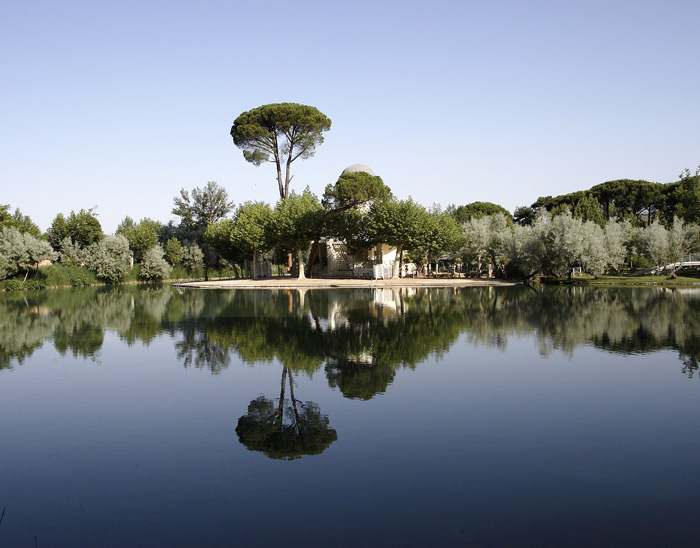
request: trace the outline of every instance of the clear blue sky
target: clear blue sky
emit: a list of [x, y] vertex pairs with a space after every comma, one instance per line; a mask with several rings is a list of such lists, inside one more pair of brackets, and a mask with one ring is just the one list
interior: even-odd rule
[[293, 102], [315, 106], [332, 119], [332, 127], [314, 158], [294, 163], [292, 188], [300, 191], [308, 184], [317, 195], [351, 163], [368, 164], [401, 199], [411, 195], [424, 205], [492, 201], [512, 210], [541, 196], [567, 193], [619, 178], [672, 182], [685, 167], [693, 169], [700, 163], [700, 47], [697, 42], [700, 4], [697, 0], [619, 1], [443, 1], [268, 2], [91, 1], [40, 2], [8, 0], [0, 11], [1, 84], [0, 203], [20, 208], [45, 230], [57, 213], [96, 206], [104, 230], [110, 234], [125, 216], [170, 221], [173, 198], [181, 188], [192, 189], [212, 180], [225, 187], [236, 204], [251, 199], [274, 203], [278, 197], [272, 164], [256, 167], [246, 162], [229, 135], [232, 122], [241, 112], [266, 103]]

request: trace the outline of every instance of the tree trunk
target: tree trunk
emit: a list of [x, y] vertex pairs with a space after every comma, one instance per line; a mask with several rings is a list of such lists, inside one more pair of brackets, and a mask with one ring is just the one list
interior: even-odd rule
[[298, 273], [298, 279], [306, 279], [304, 272], [303, 261], [302, 250], [297, 248]]
[[253, 253], [252, 277], [252, 278], [257, 280], [257, 260], [258, 254], [257, 250], [254, 250]]
[[[362, 202], [357, 203], [353, 203], [343, 207], [332, 210], [326, 213], [323, 217], [320, 224], [322, 230], [323, 226], [327, 220], [331, 216], [342, 212], [350, 209]], [[315, 254], [317, 251], [319, 243], [319, 239], [316, 239], [313, 244], [307, 265], [307, 271], [306, 275], [311, 278], [311, 271]]]
[[397, 245], [395, 261], [394, 262], [394, 270], [392, 274], [392, 279], [399, 279], [399, 273], [401, 265], [401, 257], [403, 250], [403, 243]]
[[273, 137], [274, 141], [274, 158], [276, 167], [278, 184], [279, 191], [281, 199], [284, 199], [288, 196], [285, 196], [283, 180], [282, 179], [282, 174], [281, 163], [279, 155], [279, 148], [276, 133]]

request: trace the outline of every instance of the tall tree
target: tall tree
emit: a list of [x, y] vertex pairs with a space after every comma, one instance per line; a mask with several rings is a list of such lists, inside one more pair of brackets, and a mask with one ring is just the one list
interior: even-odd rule
[[233, 208], [233, 202], [229, 201], [228, 192], [213, 181], [209, 181], [204, 188], [196, 188], [192, 190], [191, 197], [188, 191], [181, 189], [179, 197], [175, 197], [172, 213], [180, 217], [183, 224], [192, 229], [200, 229], [203, 234], [207, 226], [226, 216]]
[[286, 199], [289, 195], [289, 187], [292, 179], [291, 164], [299, 158], [305, 159], [314, 155], [317, 146], [323, 143], [323, 133], [331, 128], [331, 120], [314, 107], [292, 103], [279, 103], [260, 106], [239, 115], [234, 122], [230, 133], [236, 146], [242, 149], [245, 159], [257, 166], [265, 162], [275, 163], [280, 199]]

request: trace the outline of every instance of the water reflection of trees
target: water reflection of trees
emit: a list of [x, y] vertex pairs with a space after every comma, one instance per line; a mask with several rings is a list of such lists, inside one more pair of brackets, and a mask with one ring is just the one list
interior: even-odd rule
[[[263, 396], [251, 401], [246, 415], [240, 417], [236, 430], [240, 442], [250, 450], [263, 452], [269, 458], [288, 460], [299, 458], [305, 455], [314, 455], [322, 453], [337, 437], [336, 431], [330, 427], [327, 415], [322, 414], [318, 405], [310, 401], [302, 402], [297, 399], [294, 392], [294, 382], [291, 368], [283, 366], [280, 396], [278, 399], [269, 399]], [[288, 382], [290, 396], [287, 400], [285, 393]]]
[[186, 365], [217, 372], [229, 366], [234, 356], [247, 363], [278, 362], [292, 371], [314, 373], [322, 369], [332, 387], [337, 387], [346, 397], [366, 399], [386, 390], [399, 367], [415, 367], [418, 363], [447, 351], [462, 333], [471, 344], [505, 348], [513, 336], [534, 336], [543, 356], [557, 350], [572, 355], [578, 347], [588, 344], [612, 352], [629, 354], [668, 349], [678, 350], [685, 375], [694, 376], [700, 355], [700, 289], [665, 290], [658, 288], [541, 288], [394, 289], [231, 291], [177, 291], [169, 287], [120, 287], [50, 291], [37, 294], [5, 295], [0, 298], [0, 369], [21, 363], [48, 340], [61, 353], [94, 358], [103, 344], [105, 331], [115, 332], [126, 344], [148, 344], [160, 335], [173, 337], [179, 361]]

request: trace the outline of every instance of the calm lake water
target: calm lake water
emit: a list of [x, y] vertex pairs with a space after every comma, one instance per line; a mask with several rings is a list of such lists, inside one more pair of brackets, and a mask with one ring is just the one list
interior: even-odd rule
[[52, 291], [36, 294], [0, 296], [0, 509], [7, 508], [0, 524], [0, 547], [41, 547], [113, 546], [212, 547], [257, 546], [361, 547], [486, 546], [697, 546], [700, 497], [700, 378], [700, 294], [699, 290], [558, 288], [506, 288], [267, 291], [214, 291], [124, 287]]

